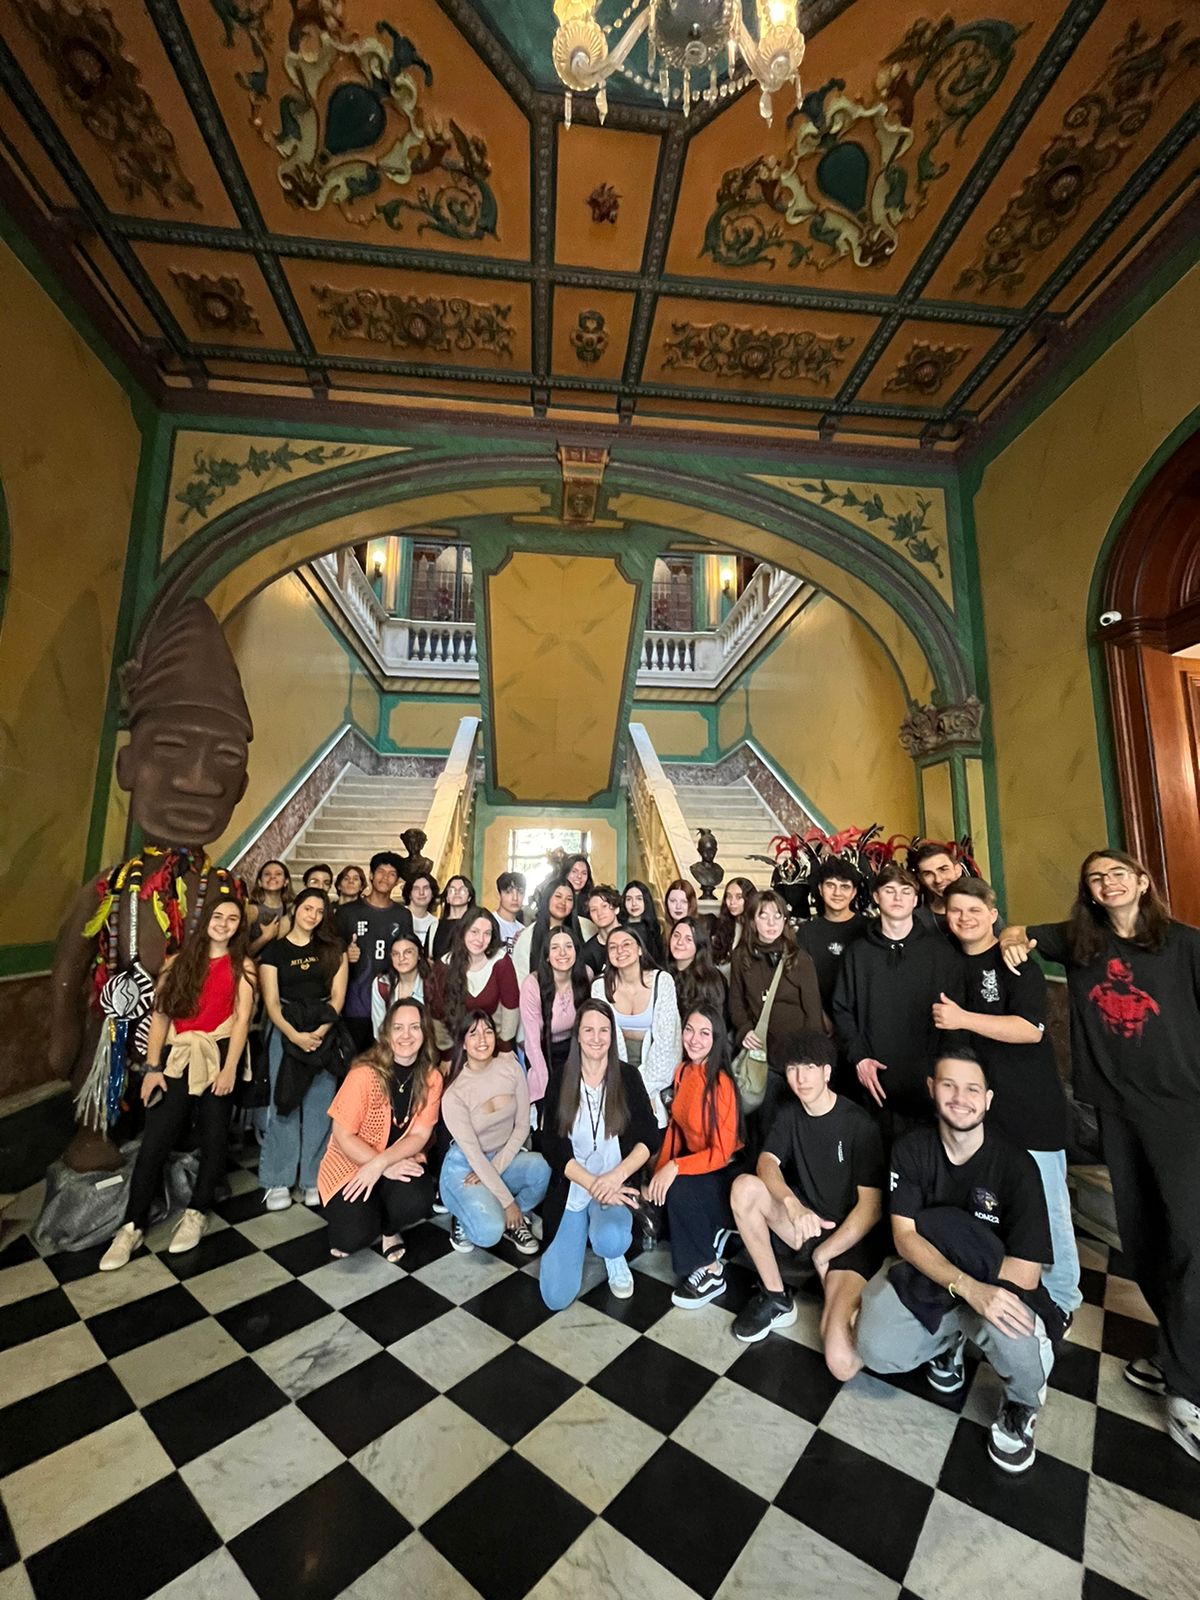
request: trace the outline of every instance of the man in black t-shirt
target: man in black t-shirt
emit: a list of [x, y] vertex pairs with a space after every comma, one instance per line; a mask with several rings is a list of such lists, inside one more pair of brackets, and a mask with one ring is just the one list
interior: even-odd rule
[[852, 1330], [865, 1285], [882, 1262], [888, 1247], [881, 1225], [884, 1164], [880, 1135], [868, 1113], [829, 1088], [836, 1050], [831, 1040], [815, 1031], [785, 1039], [778, 1056], [790, 1095], [780, 1102], [753, 1176], [744, 1174], [733, 1182], [731, 1203], [738, 1232], [759, 1273], [761, 1286], [733, 1324], [734, 1335], [743, 1342], [759, 1342], [775, 1327], [794, 1325], [797, 1313], [791, 1293], [784, 1288], [774, 1250], [774, 1237], [793, 1251], [807, 1251], [825, 1290], [821, 1330], [826, 1363], [834, 1377], [849, 1381], [861, 1368]]
[[969, 1050], [957, 1049], [938, 1060], [930, 1084], [937, 1115], [936, 1126], [913, 1131], [893, 1147], [890, 1176], [893, 1241], [902, 1261], [867, 1286], [855, 1335], [862, 1362], [875, 1373], [907, 1372], [927, 1362], [929, 1384], [943, 1393], [955, 1393], [965, 1382], [963, 1347], [969, 1337], [1002, 1380], [1004, 1396], [989, 1438], [989, 1456], [1002, 1469], [1019, 1473], [1033, 1464], [1035, 1422], [1054, 1357], [1050, 1334], [1061, 1330], [1061, 1318], [1041, 1285], [1042, 1266], [1052, 1260], [1048, 1217], [1037, 1168], [1026, 1151], [985, 1129], [985, 1116], [993, 1098], [983, 1066]]
[[366, 1050], [372, 1044], [371, 1001], [376, 977], [387, 970], [391, 944], [401, 931], [411, 936], [414, 930], [410, 910], [390, 897], [401, 875], [402, 861], [397, 854], [385, 851], [375, 854], [370, 860], [370, 889], [362, 898], [339, 907], [334, 917], [339, 936], [346, 942], [349, 962], [349, 978], [343, 1017], [357, 1050]]
[[968, 1032], [987, 1073], [994, 1097], [987, 1126], [1030, 1152], [1040, 1172], [1050, 1225], [1055, 1264], [1043, 1277], [1044, 1287], [1061, 1310], [1070, 1318], [1081, 1303], [1079, 1259], [1072, 1220], [1066, 1161], [1067, 1109], [1051, 1043], [1045, 1032], [1046, 980], [1040, 968], [1030, 963], [1015, 974], [1003, 960], [996, 928], [998, 914], [995, 893], [985, 881], [969, 877], [956, 880], [944, 891], [948, 930], [961, 949], [967, 974], [967, 999], [964, 1007], [942, 997], [932, 1010], [938, 1030]]
[[855, 898], [864, 882], [856, 868], [835, 856], [821, 863], [812, 876], [812, 885], [823, 909], [817, 916], [801, 924], [797, 932], [797, 944], [811, 956], [816, 970], [822, 1005], [827, 1016], [831, 1016], [835, 982], [845, 950], [867, 932], [868, 918], [853, 909]]

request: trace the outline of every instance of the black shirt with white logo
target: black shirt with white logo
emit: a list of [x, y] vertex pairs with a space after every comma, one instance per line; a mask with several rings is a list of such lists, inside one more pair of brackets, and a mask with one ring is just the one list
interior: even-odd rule
[[351, 965], [344, 1011], [345, 1016], [370, 1017], [371, 995], [375, 978], [388, 970], [391, 943], [401, 932], [410, 935], [414, 932], [411, 913], [402, 903], [391, 901], [384, 907], [373, 906], [364, 898], [341, 906], [335, 914], [335, 924], [340, 937], [348, 944], [356, 941], [360, 959]]
[[892, 1150], [890, 1214], [915, 1219], [924, 1209], [940, 1206], [953, 1206], [994, 1228], [1007, 1256], [1048, 1266], [1053, 1258], [1047, 1210], [1039, 1170], [1028, 1152], [985, 1127], [983, 1143], [969, 1160], [956, 1166], [950, 1160], [937, 1127], [916, 1129], [898, 1141]]
[[[1028, 1150], [1047, 1151], [1065, 1149], [1067, 1129], [1066, 1099], [1059, 1078], [1052, 1044], [1044, 1032], [1038, 1042], [1023, 1044], [1000, 1042], [973, 1032], [970, 1042], [986, 1069], [994, 1098], [987, 1115], [989, 1129]], [[1044, 1029], [1046, 1009], [1046, 978], [1034, 962], [1027, 962], [1016, 975], [1005, 965], [998, 944], [980, 955], [963, 955], [967, 976], [966, 1011], [996, 1017], [1015, 1016]]]
[[858, 1202], [858, 1188], [884, 1189], [886, 1170], [879, 1132], [868, 1112], [840, 1095], [830, 1111], [822, 1115], [811, 1115], [790, 1092], [776, 1113], [762, 1151], [779, 1159], [786, 1180], [804, 1204], [821, 1217], [840, 1224]]
[[865, 934], [868, 926], [868, 918], [856, 912], [850, 919], [836, 923], [822, 914], [802, 924], [797, 932], [797, 944], [809, 954], [815, 967], [822, 1004], [827, 1014], [831, 1014], [833, 991], [841, 961], [846, 949]]

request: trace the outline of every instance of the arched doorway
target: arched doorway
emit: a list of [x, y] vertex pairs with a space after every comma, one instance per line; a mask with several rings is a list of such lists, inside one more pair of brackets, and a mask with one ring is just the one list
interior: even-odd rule
[[1200, 432], [1195, 433], [1175, 451], [1142, 492], [1119, 534], [1108, 565], [1101, 597], [1100, 633], [1108, 671], [1118, 769], [1127, 844], [1167, 888], [1174, 916], [1200, 924]]

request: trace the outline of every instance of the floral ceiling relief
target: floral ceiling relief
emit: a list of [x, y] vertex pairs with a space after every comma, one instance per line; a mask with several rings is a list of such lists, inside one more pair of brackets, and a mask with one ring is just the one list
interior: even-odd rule
[[892, 548], [918, 570], [951, 608], [955, 602], [949, 565], [947, 520], [943, 491], [932, 488], [892, 487], [820, 478], [782, 477], [756, 475], [759, 481], [820, 507]]
[[432, 232], [467, 242], [496, 236], [498, 217], [496, 199], [488, 181], [491, 169], [485, 140], [465, 132], [454, 120], [441, 125], [421, 103], [434, 81], [433, 71], [414, 43], [386, 21], [377, 22], [375, 35], [360, 36], [342, 21], [342, 7], [327, 0], [290, 0], [292, 19], [285, 41], [273, 37], [268, 7], [231, 0], [209, 0], [224, 24], [225, 47], [249, 50], [248, 65], [234, 76], [249, 98], [251, 122], [279, 156], [278, 179], [289, 203], [314, 212], [335, 205], [350, 221], [365, 226], [380, 221], [399, 233], [412, 221], [416, 235]]
[[476, 302], [464, 298], [391, 293], [372, 289], [342, 290], [326, 284], [312, 285], [321, 316], [328, 321], [331, 336], [341, 340], [360, 340], [399, 351], [428, 355], [482, 352], [508, 358], [512, 356], [511, 306]]
[[261, 335], [262, 331], [258, 317], [247, 301], [245, 288], [240, 279], [228, 274], [215, 275], [171, 269], [170, 275], [183, 296], [198, 326], [203, 330], [227, 334]]
[[863, 269], [882, 264], [896, 251], [901, 228], [925, 206], [932, 188], [950, 171], [955, 147], [961, 144], [970, 123], [989, 102], [1007, 75], [1021, 31], [1004, 21], [982, 20], [957, 27], [949, 16], [938, 22], [919, 19], [883, 61], [871, 98], [856, 99], [837, 78], [808, 93], [788, 119], [789, 146], [781, 155], [765, 154], [724, 174], [700, 251], [727, 268], [755, 266], [826, 269], [847, 258]]
[[836, 370], [842, 365], [855, 340], [845, 336], [824, 337], [806, 330], [775, 330], [736, 326], [724, 323], [704, 324], [677, 322], [671, 324], [673, 337], [664, 341], [663, 371], [687, 367], [715, 377], [772, 381], [806, 381], [827, 388]]

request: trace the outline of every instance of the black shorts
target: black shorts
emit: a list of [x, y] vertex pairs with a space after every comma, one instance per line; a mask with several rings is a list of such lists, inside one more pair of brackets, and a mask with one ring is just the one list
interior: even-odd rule
[[[892, 1251], [891, 1237], [888, 1228], [881, 1222], [860, 1241], [829, 1262], [827, 1271], [852, 1271], [869, 1281], [878, 1271]], [[800, 1250], [791, 1249], [783, 1240], [771, 1234], [776, 1256], [783, 1262], [803, 1270], [811, 1265], [811, 1253], [820, 1239], [809, 1240]]]

